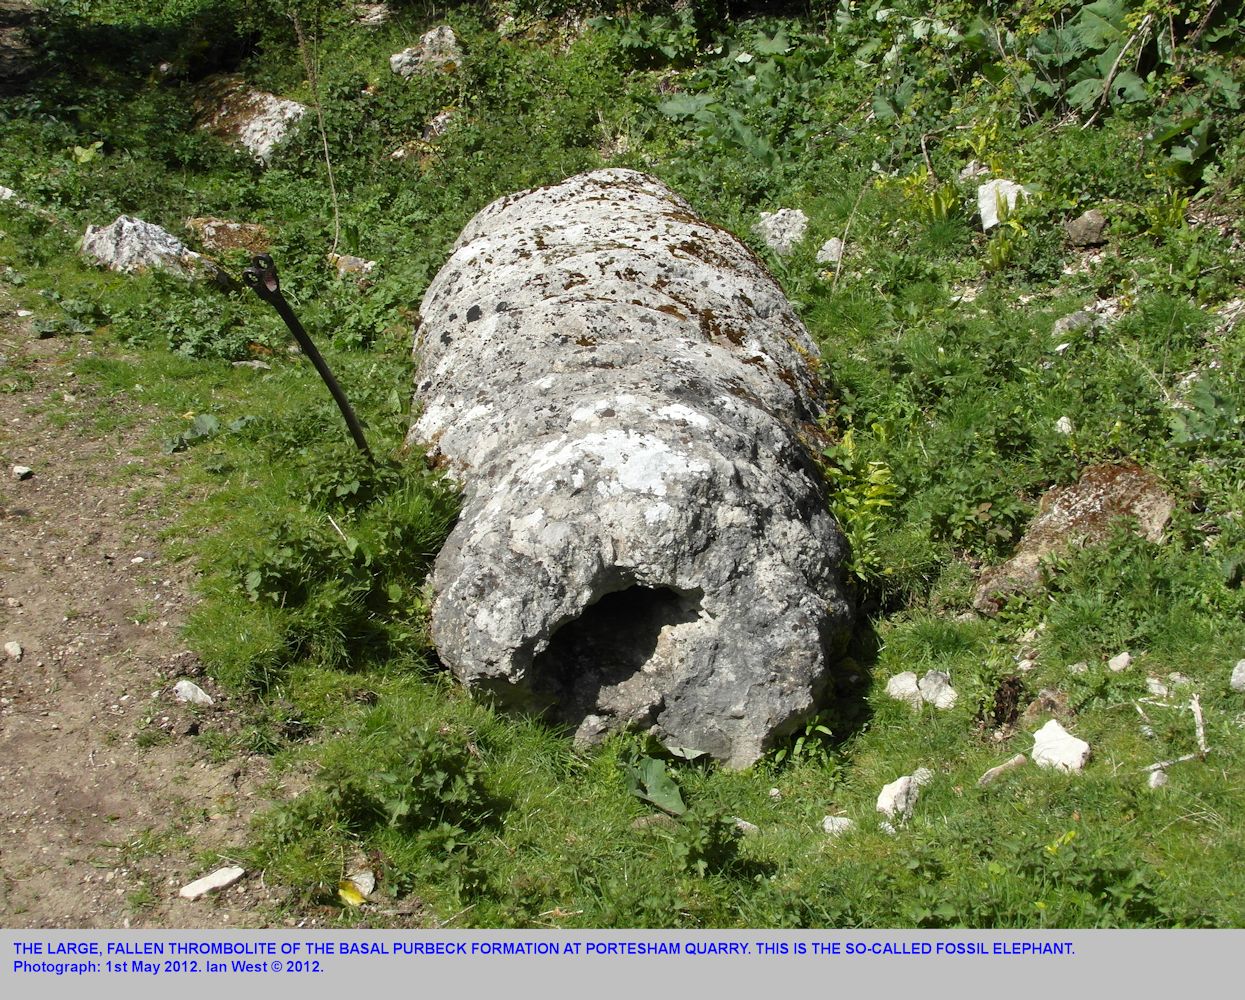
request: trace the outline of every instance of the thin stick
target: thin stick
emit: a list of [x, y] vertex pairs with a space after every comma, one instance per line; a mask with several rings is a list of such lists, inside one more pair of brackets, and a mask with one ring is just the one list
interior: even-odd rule
[[1099, 101], [1099, 105], [1092, 116], [1083, 124], [1082, 129], [1088, 129], [1098, 117], [1109, 102], [1110, 94], [1110, 87], [1128, 50], [1148, 29], [1150, 24], [1153, 20], [1153, 15], [1146, 15], [1137, 29], [1126, 41], [1121, 49], [1104, 81], [1103, 91]]
[[1208, 751], [1208, 747], [1206, 742], [1204, 720], [1199, 696], [1195, 693], [1190, 701], [1190, 706], [1194, 716], [1198, 746], [1201, 754], [1204, 758]]
[[839, 280], [844, 259], [847, 252], [847, 240], [851, 226], [860, 204], [870, 183], [866, 182], [860, 191], [845, 224], [842, 239], [843, 246], [836, 264], [835, 274], [832, 283], [831, 292], [835, 291]]
[[1194, 753], [1170, 760], [1158, 762], [1142, 769], [1146, 772], [1152, 772], [1160, 770], [1164, 770], [1175, 764], [1186, 762], [1201, 758], [1202, 754]]
[[1025, 754], [1018, 754], [999, 765], [988, 770], [979, 778], [977, 784], [977, 788], [985, 788], [1000, 776], [1008, 771], [1024, 765], [1028, 759]]
[[330, 523], [334, 529], [342, 539], [343, 541], [347, 541], [347, 538], [332, 516], [333, 515], [326, 515]]
[[299, 17], [296, 11], [291, 11], [290, 15], [293, 22], [301, 56], [312, 93], [312, 100], [316, 111], [333, 210], [334, 234], [330, 254], [335, 253], [339, 243], [341, 225], [339, 203], [335, 183], [318, 83], [318, 44], [315, 48], [313, 55], [308, 55], [308, 48]]

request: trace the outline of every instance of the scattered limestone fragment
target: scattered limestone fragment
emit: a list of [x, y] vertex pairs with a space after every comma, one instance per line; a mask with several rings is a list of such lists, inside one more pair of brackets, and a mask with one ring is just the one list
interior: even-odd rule
[[1093, 247], [1102, 245], [1105, 241], [1104, 235], [1107, 222], [1106, 216], [1099, 210], [1091, 209], [1075, 219], [1064, 223], [1064, 227], [1068, 243], [1075, 247]]
[[189, 680], [184, 679], [177, 682], [173, 689], [173, 693], [176, 699], [181, 702], [207, 707], [214, 704], [213, 699], [198, 686]]
[[307, 107], [294, 101], [281, 98], [267, 92], [251, 90], [240, 76], [216, 77], [209, 85], [209, 97], [200, 103], [199, 126], [217, 136], [242, 147], [261, 163], [268, 164], [276, 147], [290, 132], [307, 111]]
[[1062, 416], [1056, 421], [1055, 428], [1060, 434], [1067, 436], [1074, 432], [1074, 425], [1070, 418], [1066, 416]]
[[387, 4], [383, 3], [356, 3], [355, 8], [355, 21], [362, 26], [369, 27], [379, 27], [389, 22], [391, 16], [391, 12]]
[[16, 641], [10, 641], [5, 643], [4, 649], [6, 654], [10, 659], [20, 662], [23, 657], [24, 653], [22, 646]]
[[1041, 559], [1046, 555], [1085, 542], [1092, 543], [1106, 538], [1117, 521], [1122, 518], [1133, 519], [1138, 534], [1152, 542], [1159, 542], [1176, 504], [1159, 478], [1131, 462], [1119, 465], [1103, 463], [1085, 468], [1077, 484], [1052, 488], [1041, 498], [1037, 516], [1031, 521], [1012, 558], [1003, 565], [984, 571], [973, 603], [978, 610], [988, 614], [996, 614], [1007, 595], [1035, 591], [1042, 583]]
[[919, 708], [923, 702], [923, 698], [919, 685], [917, 675], [913, 672], [909, 671], [895, 675], [888, 681], [886, 691], [890, 698], [908, 703], [912, 708]]
[[891, 678], [888, 682], [886, 692], [891, 698], [904, 702], [915, 708], [919, 708], [924, 703], [928, 703], [939, 709], [948, 709], [954, 706], [957, 700], [957, 694], [950, 684], [950, 677], [945, 672], [930, 670], [918, 681], [916, 673], [910, 671], [901, 673]]
[[1025, 754], [1017, 754], [1001, 764], [989, 769], [978, 779], [977, 788], [983, 788], [987, 787], [1003, 774], [1020, 767], [1027, 763], [1028, 759]]
[[88, 226], [81, 245], [82, 252], [115, 272], [132, 273], [153, 268], [190, 278], [199, 273], [210, 273], [215, 269], [200, 255], [190, 250], [172, 234], [158, 226], [123, 214], [107, 227]]
[[842, 239], [835, 237], [826, 241], [817, 252], [816, 259], [817, 263], [838, 263], [842, 258], [844, 250], [844, 244]]
[[1129, 652], [1124, 651], [1109, 659], [1107, 665], [1109, 670], [1115, 673], [1119, 673], [1128, 669], [1132, 662], [1132, 658]]
[[930, 669], [919, 682], [919, 689], [923, 700], [938, 709], [945, 710], [954, 707], [958, 697], [957, 693], [950, 684], [950, 676], [944, 672]]
[[995, 179], [979, 186], [977, 194], [978, 207], [984, 232], [999, 225], [1009, 212], [1013, 212], [1018, 203], [1026, 194], [1025, 187], [1012, 181], [1003, 179]]
[[1094, 315], [1086, 310], [1078, 310], [1055, 321], [1052, 331], [1054, 337], [1060, 337], [1086, 330], [1092, 327], [1094, 322]]
[[1156, 770], [1149, 773], [1148, 780], [1148, 788], [1157, 789], [1166, 786], [1169, 780], [1166, 770]]
[[628, 726], [743, 768], [813, 715], [851, 612], [839, 576], [846, 545], [832, 519], [801, 435], [822, 408], [814, 365], [817, 349], [773, 278], [740, 240], [697, 218], [685, 202], [651, 176], [610, 168], [497, 200], [470, 221], [419, 307], [417, 392], [422, 408], [408, 438], [445, 463], [466, 488], [462, 514], [436, 561], [430, 631], [440, 656], [460, 681], [513, 707], [551, 711], [586, 743]]
[[735, 827], [745, 835], [755, 835], [761, 831], [758, 826], [746, 820], [736, 817], [732, 817]]
[[1231, 690], [1240, 693], [1245, 693], [1245, 659], [1241, 659], [1235, 665], [1230, 680], [1230, 684]]
[[389, 57], [391, 72], [408, 79], [414, 75], [438, 72], [452, 73], [462, 64], [463, 55], [456, 36], [449, 26], [442, 25], [434, 28], [422, 36], [418, 46], [408, 48]]
[[270, 245], [269, 233], [263, 225], [252, 223], [243, 223], [210, 217], [193, 217], [185, 220], [185, 226], [196, 237], [203, 248], [213, 254], [239, 249], [255, 254], [267, 252]]
[[837, 837], [848, 832], [853, 829], [855, 825], [853, 820], [847, 817], [839, 816], [826, 816], [823, 820], [823, 829], [826, 834], [832, 837]]
[[762, 211], [760, 221], [754, 226], [754, 230], [775, 253], [781, 256], [788, 256], [804, 237], [808, 226], [808, 218], [801, 210], [784, 208], [772, 213]]
[[1035, 742], [1033, 750], [1033, 760], [1039, 767], [1059, 769], [1071, 773], [1080, 772], [1090, 755], [1091, 749], [1088, 743], [1071, 735], [1053, 718], [1035, 733]]
[[889, 819], [904, 822], [911, 818], [922, 787], [932, 781], [933, 773], [929, 768], [920, 768], [912, 774], [901, 777], [883, 787], [877, 799], [876, 809]]
[[190, 900], [196, 900], [212, 892], [227, 888], [240, 880], [246, 872], [242, 867], [231, 866], [219, 869], [201, 878], [182, 887], [179, 892], [180, 897]]
[[351, 255], [343, 255], [333, 253], [329, 255], [329, 262], [335, 269], [339, 278], [345, 278], [351, 276], [361, 277], [370, 274], [377, 265], [377, 262]]
[[13, 479], [19, 481], [29, 479], [33, 474], [33, 470], [29, 467], [22, 465], [14, 465], [11, 470]]

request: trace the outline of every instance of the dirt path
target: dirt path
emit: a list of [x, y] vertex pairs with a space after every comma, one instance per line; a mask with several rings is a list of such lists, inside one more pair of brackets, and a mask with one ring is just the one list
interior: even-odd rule
[[[38, 340], [0, 289], [0, 643], [19, 642], [21, 659], [0, 652], [0, 927], [236, 927], [281, 924], [278, 901], [254, 874], [218, 896], [192, 902], [178, 898], [178, 888], [201, 874], [231, 862], [230, 848], [243, 842], [252, 810], [265, 799], [266, 760], [239, 756], [225, 764], [211, 763], [189, 733], [196, 714], [173, 699], [170, 686], [181, 677], [193, 677], [219, 700], [196, 720], [201, 727], [226, 729], [234, 722], [228, 698], [220, 698], [178, 637], [191, 602], [192, 567], [163, 559], [160, 540], [170, 521], [159, 512], [161, 492], [175, 469], [141, 428], [98, 433], [90, 416], [102, 407], [134, 412], [140, 408], [129, 399], [102, 399], [75, 377], [73, 367], [95, 348], [89, 338]], [[17, 481], [12, 466], [30, 466], [31, 477]]]

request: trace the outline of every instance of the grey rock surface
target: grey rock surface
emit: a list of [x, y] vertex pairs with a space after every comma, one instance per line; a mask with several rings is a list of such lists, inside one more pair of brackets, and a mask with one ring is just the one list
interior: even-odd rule
[[411, 47], [389, 57], [391, 72], [406, 78], [419, 74], [438, 72], [455, 72], [462, 62], [463, 54], [455, 34], [449, 26], [443, 25], [434, 28], [423, 35], [418, 46]]
[[88, 226], [81, 245], [82, 252], [113, 271], [128, 273], [154, 268], [189, 278], [202, 273], [209, 273], [215, 270], [202, 256], [190, 250], [172, 234], [160, 227], [137, 218], [121, 215], [107, 227]]
[[[974, 603], [979, 612], [996, 614], [1009, 595], [1034, 591], [1042, 585], [1041, 561], [1044, 556], [1080, 544], [1094, 544], [1105, 539], [1120, 518], [1134, 519], [1137, 533], [1151, 542], [1159, 542], [1176, 505], [1160, 478], [1133, 463], [1114, 464], [1104, 463], [1085, 468], [1076, 484], [1051, 488], [1041, 499], [1037, 515], [1027, 528], [1011, 559], [999, 566], [988, 569], [981, 575]], [[1074, 430], [1069, 420], [1067, 432]]]
[[464, 683], [524, 709], [547, 710], [588, 742], [627, 725], [649, 730], [665, 741], [745, 767], [814, 712], [827, 681], [827, 662], [851, 618], [838, 573], [846, 545], [830, 514], [808, 447], [820, 411], [815, 345], [762, 265], [736, 237], [697, 218], [688, 205], [657, 181], [633, 171], [610, 169], [500, 199], [471, 220], [423, 300], [416, 344], [418, 419], [409, 434], [465, 484], [465, 507], [433, 571], [432, 637], [443, 660]]
[[183, 678], [174, 685], [173, 694], [177, 701], [206, 707], [212, 706], [214, 702], [212, 698], [196, 684]]
[[950, 709], [955, 705], [959, 696], [950, 683], [950, 675], [942, 671], [930, 670], [921, 679], [918, 685], [922, 699], [936, 708], [942, 710]]
[[855, 825], [854, 821], [847, 817], [829, 815], [824, 817], [823, 822], [823, 829], [825, 833], [831, 837], [838, 837], [854, 829]]
[[1037, 766], [1050, 769], [1055, 769], [1073, 773], [1080, 772], [1089, 758], [1091, 749], [1088, 743], [1072, 735], [1057, 721], [1052, 719], [1033, 735], [1035, 740], [1031, 758]]
[[913, 708], [919, 709], [924, 701], [915, 672], [907, 671], [891, 677], [887, 682], [886, 693], [892, 699], [905, 702]]
[[903, 776], [884, 786], [879, 794], [875, 809], [891, 820], [905, 822], [911, 818], [920, 794], [920, 789], [933, 779], [933, 772], [927, 768], [919, 768], [913, 774]]
[[808, 218], [801, 210], [784, 208], [772, 213], [762, 211], [760, 220], [753, 229], [774, 252], [781, 256], [788, 256], [804, 238], [808, 225]]
[[1231, 690], [1241, 693], [1245, 693], [1245, 659], [1241, 659], [1235, 664], [1230, 678], [1230, 686]]
[[833, 237], [826, 241], [818, 250], [816, 257], [817, 263], [838, 263], [842, 258], [845, 247], [843, 240], [837, 237]]
[[1102, 212], [1095, 209], [1091, 209], [1075, 219], [1064, 223], [1065, 233], [1069, 244], [1076, 247], [1092, 247], [1102, 245], [1105, 241], [1105, 231], [1108, 220]]
[[306, 112], [307, 107], [297, 102], [279, 97], [267, 92], [251, 90], [239, 76], [215, 77], [208, 85], [208, 97], [199, 104], [199, 127], [243, 148], [261, 163], [268, 164], [276, 147], [289, 133]]

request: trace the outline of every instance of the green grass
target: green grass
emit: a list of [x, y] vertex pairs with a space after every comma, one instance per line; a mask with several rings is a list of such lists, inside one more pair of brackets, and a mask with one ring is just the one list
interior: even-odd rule
[[[385, 29], [359, 30], [333, 5], [300, 4], [305, 26], [319, 39], [320, 97], [342, 212], [340, 250], [380, 261], [367, 288], [337, 279], [325, 259], [335, 231], [319, 131], [303, 127], [265, 170], [190, 126], [197, 79], [223, 68], [296, 100], [314, 99], [289, 21], [256, 10], [237, 21], [223, 2], [59, 5], [48, 44], [86, 53], [5, 107], [0, 179], [52, 215], [0, 203], [0, 280], [51, 336], [91, 341], [72, 361], [83, 393], [53, 417], [98, 436], [134, 431], [156, 464], [117, 477], [175, 472], [158, 497], [180, 520], [167, 545], [201, 571], [201, 593], [186, 639], [245, 706], [237, 732], [196, 737], [206, 758], [270, 755], [277, 799], [239, 850], [299, 906], [333, 905], [342, 924], [385, 924], [382, 910], [418, 899], [416, 920], [460, 926], [999, 926], [1242, 926], [1243, 705], [1226, 680], [1245, 646], [1245, 476], [1245, 338], [1216, 312], [1245, 288], [1239, 240], [1243, 186], [1238, 15], [1223, 11], [1198, 41], [1179, 23], [1180, 69], [1152, 38], [1142, 43], [1153, 79], [1108, 101], [1090, 128], [1074, 77], [1093, 63], [1053, 66], [1038, 43], [1054, 18], [1073, 26], [1077, 3], [1002, 15], [1017, 59], [1005, 71], [969, 28], [990, 5], [941, 0], [934, 13], [966, 37], [941, 47], [916, 30], [925, 8], [901, 2], [884, 25], [842, 5], [812, 5], [805, 21], [727, 20], [708, 8], [617, 17], [569, 38], [538, 20], [561, 4], [405, 5]], [[496, 196], [606, 162], [651, 171], [762, 254], [821, 346], [828, 398], [826, 475], [853, 548], [849, 572], [862, 617], [824, 712], [750, 771], [677, 760], [639, 734], [580, 752], [560, 729], [473, 701], [441, 671], [428, 639], [426, 573], [456, 514], [455, 489], [403, 447], [410, 411], [410, 335], [421, 295], [467, 219]], [[186, 216], [210, 214], [268, 225], [286, 291], [352, 399], [380, 461], [370, 468], [353, 452], [332, 402], [275, 317], [252, 297], [153, 275], [124, 277], [93, 270], [73, 252], [78, 234], [127, 211], [181, 233]], [[1125, 459], [1147, 465], [1169, 485], [1177, 511], [1160, 546], [1120, 529], [1102, 544], [1050, 559], [1044, 589], [989, 620], [970, 615], [978, 568], [1007, 558], [1047, 488], [1073, 482], [1087, 464]], [[1050, 690], [1065, 702], [1064, 723], [1095, 750], [1081, 776], [1022, 769], [980, 791], [980, 773], [1020, 751], [1049, 713], [994, 737], [985, 721], [1022, 650], [1037, 654], [1019, 708]], [[402, 82], [386, 58], [447, 17], [469, 53], [459, 73]], [[957, 179], [970, 157], [1035, 189], [1000, 236], [978, 232], [974, 182]], [[691, 809], [672, 824], [635, 825], [656, 810], [631, 792], [629, 766], [662, 759]], [[914, 712], [884, 695], [894, 673], [946, 670], [961, 698], [952, 710]], [[911, 821], [892, 836], [877, 828], [879, 787], [923, 765], [936, 771]], [[751, 232], [761, 210], [803, 208], [811, 234], [789, 259], [776, 258]], [[1092, 257], [1064, 245], [1060, 223], [1093, 206], [1110, 216], [1109, 243]], [[1149, 790], [1144, 766], [1197, 750], [1188, 698], [1199, 694], [1211, 754], [1173, 767], [1166, 788]], [[379, 875], [379, 903], [351, 909], [336, 889], [360, 852]], [[444, 108], [455, 110], [452, 128], [420, 157], [390, 158]], [[1055, 338], [1054, 321], [1106, 298], [1119, 318]], [[1165, 705], [1144, 704], [1146, 675], [1188, 677]], [[816, 264], [817, 246], [847, 233], [841, 268]], [[831, 841], [820, 828], [826, 814], [851, 816], [857, 828]], [[8, 367], [0, 391], [29, 392], [28, 373]], [[1115, 675], [1105, 661], [1127, 648], [1135, 666]], [[498, 35], [500, 13], [520, 14], [520, 32]], [[754, 822], [761, 832], [737, 837], [730, 817]], [[165, 57], [177, 67], [166, 80], [151, 71]], [[1210, 130], [1193, 135], [1189, 107]], [[231, 366], [256, 357], [268, 371]]]

